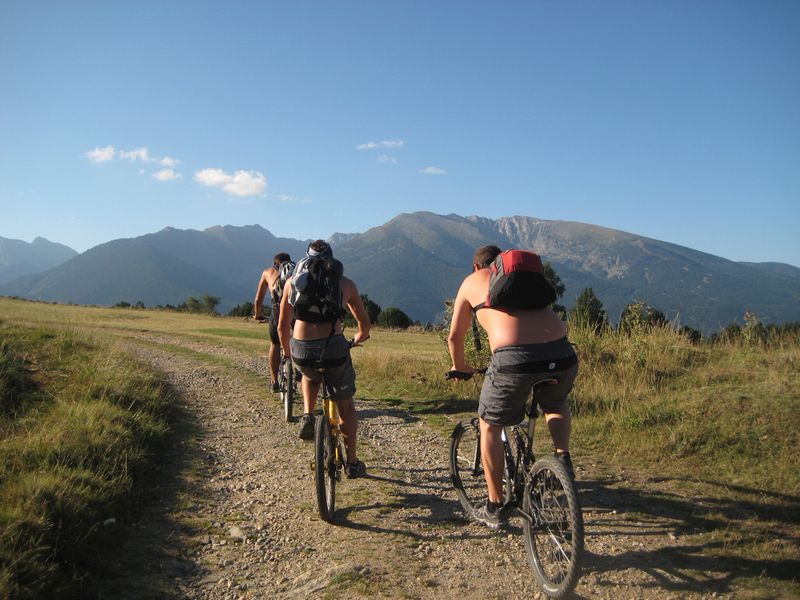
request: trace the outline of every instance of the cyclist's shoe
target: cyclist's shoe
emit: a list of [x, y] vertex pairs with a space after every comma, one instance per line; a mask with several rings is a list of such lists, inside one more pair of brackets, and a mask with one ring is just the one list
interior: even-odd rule
[[361, 477], [366, 474], [366, 467], [365, 463], [360, 460], [357, 460], [356, 463], [347, 463], [345, 471], [347, 478], [351, 479]]
[[273, 393], [279, 393], [280, 391], [280, 387], [278, 383], [277, 382], [273, 382], [271, 388]]
[[575, 479], [575, 473], [569, 452], [560, 453], [556, 452], [554, 455], [563, 465], [574, 482]]
[[301, 427], [299, 433], [300, 439], [307, 440], [313, 440], [314, 436], [315, 422], [314, 416], [308, 413], [304, 413], [301, 419]]
[[474, 520], [487, 526], [493, 529], [498, 529], [505, 526], [508, 521], [508, 509], [505, 507], [501, 507], [493, 512], [489, 511], [487, 502], [484, 502], [476, 506], [472, 516]]

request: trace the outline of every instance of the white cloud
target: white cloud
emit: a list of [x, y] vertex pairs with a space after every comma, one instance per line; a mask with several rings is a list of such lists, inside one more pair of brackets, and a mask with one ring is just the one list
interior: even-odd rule
[[297, 203], [306, 204], [311, 203], [311, 200], [307, 198], [299, 198], [295, 196], [289, 194], [285, 194], [271, 193], [269, 196], [283, 203]]
[[385, 154], [381, 154], [377, 159], [378, 163], [389, 164], [397, 164], [398, 160], [394, 157]]
[[372, 141], [360, 144], [356, 148], [359, 150], [370, 150], [378, 148], [398, 148], [404, 146], [405, 142], [404, 140], [383, 140], [378, 142]]
[[130, 151], [120, 150], [118, 154], [120, 159], [126, 159], [132, 162], [139, 160], [146, 162], [152, 162], [158, 159], [151, 158], [149, 154], [149, 150], [145, 147], [140, 148], [136, 149]]
[[87, 152], [86, 155], [91, 162], [98, 163], [106, 162], [114, 159], [115, 153], [113, 146], [109, 145], [103, 148], [97, 147]]
[[177, 173], [172, 169], [164, 169], [152, 174], [153, 178], [159, 181], [168, 181], [180, 178], [183, 176], [181, 174]]
[[160, 160], [160, 165], [170, 168], [178, 165], [182, 162], [172, 157], [167, 156]]
[[213, 187], [220, 187], [231, 180], [231, 176], [227, 174], [221, 169], [208, 168], [203, 170], [202, 170], [195, 173], [195, 180], [201, 184]]
[[210, 187], [218, 187], [231, 194], [239, 196], [252, 196], [259, 195], [265, 192], [267, 188], [267, 180], [264, 175], [256, 171], [246, 171], [240, 170], [235, 172], [231, 175], [220, 169], [209, 168], [196, 172], [194, 178], [197, 182]]
[[443, 175], [447, 173], [445, 169], [438, 167], [434, 166], [430, 166], [418, 171], [422, 174], [431, 175]]

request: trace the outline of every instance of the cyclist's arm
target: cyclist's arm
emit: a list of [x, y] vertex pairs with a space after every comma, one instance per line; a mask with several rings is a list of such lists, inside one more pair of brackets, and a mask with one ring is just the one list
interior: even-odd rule
[[289, 297], [291, 293], [291, 278], [286, 282], [281, 300], [278, 324], [278, 331], [280, 343], [285, 357], [291, 357], [290, 341], [291, 335], [291, 328], [293, 317], [293, 307], [289, 302]]
[[360, 345], [370, 337], [369, 333], [371, 324], [365, 307], [362, 299], [354, 282], [347, 278], [343, 278], [343, 291], [346, 304], [356, 321], [358, 329], [353, 339], [354, 345]]
[[462, 284], [454, 301], [453, 306], [453, 313], [450, 330], [448, 337], [448, 347], [452, 362], [451, 371], [467, 372], [470, 373], [476, 370], [466, 363], [464, 347], [465, 337], [471, 325], [472, 313], [472, 308], [466, 296], [467, 280]]
[[263, 302], [269, 288], [268, 277], [268, 270], [263, 270], [258, 286], [254, 302], [254, 318], [259, 319], [263, 318]]

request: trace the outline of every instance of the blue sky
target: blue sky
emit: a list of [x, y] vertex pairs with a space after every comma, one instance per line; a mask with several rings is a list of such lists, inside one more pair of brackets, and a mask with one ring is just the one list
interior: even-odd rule
[[735, 260], [800, 262], [800, 3], [772, 1], [450, 2], [445, 1], [231, 2], [180, 1], [158, 2], [44, 2], [6, 0], [0, 4], [0, 236], [29, 241], [39, 235], [82, 251], [115, 238], [143, 235], [167, 227], [203, 229], [218, 224], [260, 224], [276, 235], [305, 239], [366, 230], [402, 213], [420, 210], [495, 218], [514, 215], [591, 223], [676, 243]]

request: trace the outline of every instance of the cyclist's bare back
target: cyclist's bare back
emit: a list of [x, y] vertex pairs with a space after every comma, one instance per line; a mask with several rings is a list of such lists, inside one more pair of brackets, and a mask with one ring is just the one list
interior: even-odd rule
[[[343, 304], [347, 306], [356, 319], [358, 329], [354, 337], [354, 345], [359, 345], [369, 338], [369, 320], [363, 302], [353, 281], [342, 276], [342, 292]], [[324, 338], [328, 336], [343, 333], [343, 323], [341, 319], [333, 323], [311, 323], [306, 321], [296, 320], [290, 335], [299, 340], [312, 340]], [[282, 309], [285, 302], [288, 307], [288, 299], [291, 293], [291, 280], [286, 282], [282, 303]], [[284, 345], [284, 353], [290, 356], [289, 348]]]
[[490, 269], [484, 268], [474, 272], [463, 281], [454, 303], [453, 323], [461, 325], [455, 329], [465, 332], [468, 330], [473, 308], [478, 321], [487, 333], [490, 347], [493, 351], [499, 348], [515, 345], [545, 343], [560, 339], [567, 335], [566, 325], [550, 308], [523, 310], [480, 308], [486, 298], [489, 287]]

